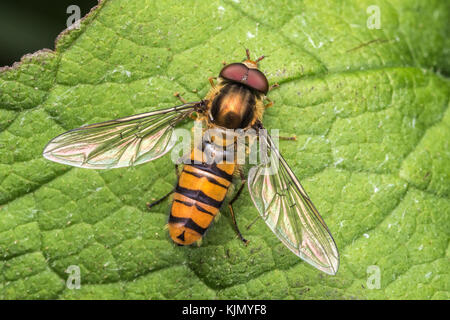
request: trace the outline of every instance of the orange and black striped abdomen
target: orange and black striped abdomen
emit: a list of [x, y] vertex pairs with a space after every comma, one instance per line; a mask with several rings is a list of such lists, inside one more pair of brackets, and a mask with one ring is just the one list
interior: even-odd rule
[[183, 170], [180, 175], [175, 191], [171, 208], [169, 220], [169, 233], [173, 241], [181, 245], [189, 245], [196, 241], [200, 240], [210, 225], [216, 215], [217, 215], [232, 182], [232, 176], [235, 168], [235, 164], [217, 164], [200, 164], [184, 165]]

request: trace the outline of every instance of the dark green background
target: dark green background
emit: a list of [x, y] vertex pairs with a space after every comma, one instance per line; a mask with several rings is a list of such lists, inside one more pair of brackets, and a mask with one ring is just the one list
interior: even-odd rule
[[44, 0], [39, 1], [21, 0], [7, 3], [2, 1], [0, 5], [0, 66], [10, 65], [19, 60], [25, 54], [34, 52], [43, 48], [54, 49], [54, 43], [55, 39], [60, 32], [66, 28], [66, 24], [67, 18], [71, 15], [66, 13], [67, 7], [73, 4], [80, 7], [81, 18], [93, 7], [97, 4], [97, 0], [60, 0], [56, 1]]

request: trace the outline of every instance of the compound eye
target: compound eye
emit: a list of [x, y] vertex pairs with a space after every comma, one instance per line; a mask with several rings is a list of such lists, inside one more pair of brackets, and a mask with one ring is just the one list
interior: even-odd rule
[[233, 63], [224, 67], [221, 71], [219, 76], [229, 80], [240, 82], [246, 81], [247, 75], [249, 70], [248, 67], [241, 63]]
[[256, 69], [250, 69], [248, 73], [247, 84], [251, 87], [265, 94], [269, 91], [268, 90], [269, 86], [268, 81], [264, 74], [260, 71]]

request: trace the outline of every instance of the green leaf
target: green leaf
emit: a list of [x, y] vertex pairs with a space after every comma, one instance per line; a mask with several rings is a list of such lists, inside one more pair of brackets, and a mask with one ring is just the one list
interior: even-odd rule
[[[302, 299], [449, 299], [450, 152], [449, 67], [449, 3], [444, 1], [357, 1], [353, 3], [306, 1], [103, 1], [82, 21], [81, 28], [63, 32], [57, 39], [55, 51], [44, 50], [24, 57], [21, 62], [0, 71], [0, 299], [78, 299], [82, 298], [193, 299], [235, 298]], [[247, 248], [237, 239], [227, 212], [208, 232], [201, 247], [177, 247], [171, 242], [165, 229], [169, 203], [165, 201], [149, 213], [144, 205], [170, 191], [176, 179], [169, 156], [138, 167], [105, 171], [83, 170], [49, 162], [40, 155], [46, 143], [57, 134], [82, 125], [175, 105], [174, 92], [180, 91], [187, 100], [199, 100], [209, 91], [208, 77], [217, 75], [224, 61], [231, 62], [243, 60], [245, 47], [255, 56], [266, 55], [261, 65], [270, 82], [282, 85], [268, 95], [276, 103], [264, 116], [265, 127], [281, 129], [283, 135], [296, 134], [298, 142], [282, 141], [279, 147], [310, 195], [334, 235], [341, 254], [341, 265], [337, 276], [327, 276], [303, 262], [285, 248], [259, 219], [249, 231], [243, 228], [258, 216], [247, 192], [236, 202], [237, 220], [250, 242]], [[68, 289], [66, 269], [73, 264], [81, 269], [81, 289]], [[379, 6], [381, 29], [368, 29], [369, 5]], [[379, 289], [374, 277], [379, 272]]]

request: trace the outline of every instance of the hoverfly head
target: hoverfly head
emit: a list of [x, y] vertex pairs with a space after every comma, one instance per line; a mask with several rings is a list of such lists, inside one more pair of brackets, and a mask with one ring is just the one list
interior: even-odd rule
[[268, 81], [265, 75], [258, 68], [258, 62], [265, 58], [263, 56], [259, 57], [254, 61], [250, 59], [249, 49], [246, 49], [247, 60], [246, 60], [241, 63], [233, 63], [225, 66], [220, 72], [219, 76], [225, 79], [241, 83], [264, 94], [268, 93], [269, 86]]

